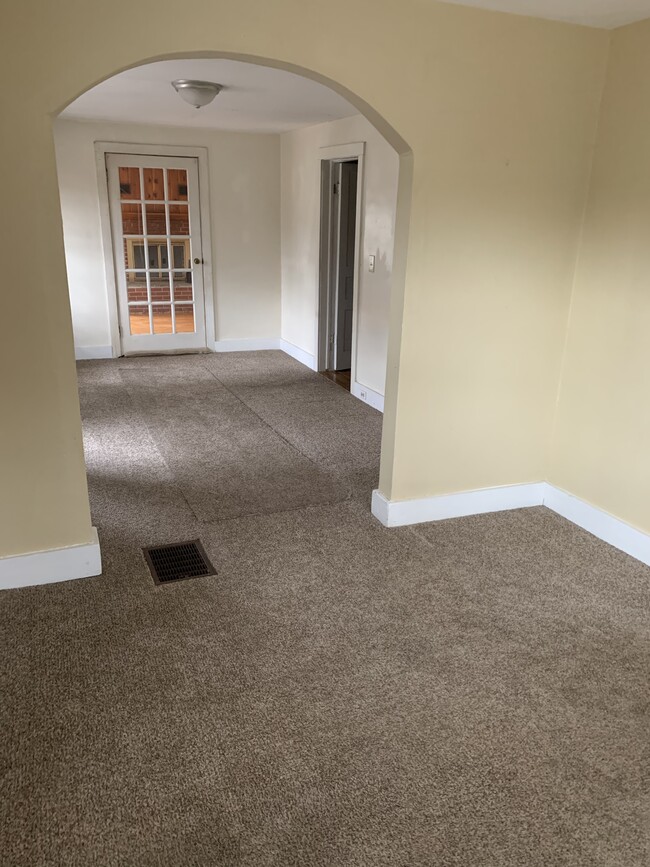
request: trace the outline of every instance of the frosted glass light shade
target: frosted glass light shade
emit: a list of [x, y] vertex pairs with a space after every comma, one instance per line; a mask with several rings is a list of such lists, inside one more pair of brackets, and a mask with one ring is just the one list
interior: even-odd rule
[[216, 83], [201, 81], [181, 79], [172, 82], [172, 85], [182, 99], [191, 105], [198, 109], [210, 103], [222, 89], [222, 85]]

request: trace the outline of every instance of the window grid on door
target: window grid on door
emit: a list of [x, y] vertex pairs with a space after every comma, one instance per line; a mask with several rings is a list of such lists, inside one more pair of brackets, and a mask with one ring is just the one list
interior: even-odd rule
[[185, 169], [119, 167], [121, 217], [124, 243], [124, 258], [130, 330], [131, 334], [193, 333], [196, 329], [191, 254], [191, 229], [189, 211], [187, 173]]

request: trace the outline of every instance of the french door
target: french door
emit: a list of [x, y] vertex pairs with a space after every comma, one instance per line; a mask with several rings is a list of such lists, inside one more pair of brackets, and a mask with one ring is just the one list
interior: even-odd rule
[[177, 350], [200, 350], [206, 347], [205, 311], [200, 222], [199, 181], [197, 159], [185, 157], [162, 157], [122, 154], [107, 154], [106, 159], [122, 350], [124, 354]]

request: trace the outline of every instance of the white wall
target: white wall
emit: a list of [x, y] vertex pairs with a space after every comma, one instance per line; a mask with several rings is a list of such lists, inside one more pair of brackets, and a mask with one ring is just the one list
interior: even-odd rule
[[215, 325], [217, 340], [280, 338], [280, 141], [277, 135], [229, 133], [168, 127], [69, 121], [60, 119], [55, 122], [55, 143], [73, 324], [76, 348], [110, 346], [107, 293], [101, 240], [94, 141], [103, 141], [203, 147], [208, 148], [209, 161], [213, 275], [215, 294]]
[[[393, 260], [393, 244], [399, 161], [396, 152], [365, 118], [361, 115], [284, 133], [281, 138], [282, 182], [282, 338], [312, 356], [317, 357], [318, 279], [320, 203], [320, 148], [353, 142], [365, 142], [361, 237], [360, 241], [361, 267], [358, 296], [356, 381], [383, 396], [385, 383], [390, 295]], [[369, 254], [377, 256], [375, 273], [367, 272]]]

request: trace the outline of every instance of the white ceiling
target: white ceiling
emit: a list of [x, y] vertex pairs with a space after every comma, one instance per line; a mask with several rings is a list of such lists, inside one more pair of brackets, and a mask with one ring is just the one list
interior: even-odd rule
[[[329, 88], [309, 79], [283, 70], [223, 59], [198, 59], [155, 62], [123, 72], [103, 82], [85, 93], [67, 107], [61, 116], [67, 118], [177, 126], [253, 132], [275, 133], [358, 114], [357, 109]], [[204, 80], [220, 83], [225, 87], [211, 104], [198, 110], [182, 100], [170, 83], [179, 78]]]
[[444, 2], [492, 10], [574, 23], [601, 28], [611, 29], [632, 22], [650, 18], [650, 0], [442, 0]]

